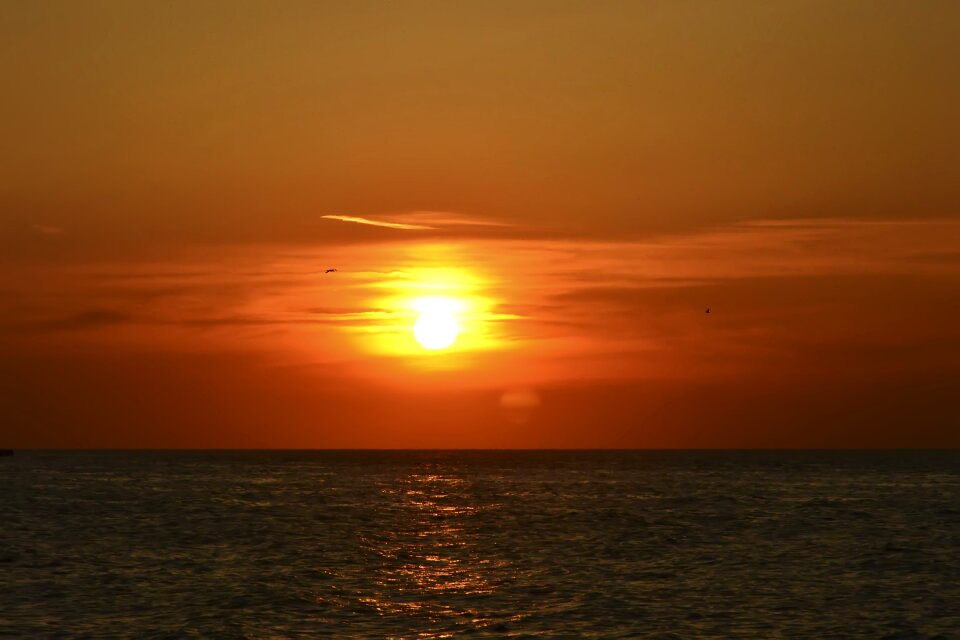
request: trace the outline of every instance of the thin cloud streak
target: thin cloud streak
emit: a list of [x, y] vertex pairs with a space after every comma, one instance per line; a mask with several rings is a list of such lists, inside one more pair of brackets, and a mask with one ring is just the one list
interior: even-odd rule
[[399, 218], [410, 223], [429, 225], [433, 227], [472, 226], [497, 227], [511, 227], [516, 226], [508, 222], [486, 218], [473, 217], [453, 212], [441, 211], [414, 211], [393, 217]]
[[437, 211], [414, 211], [406, 213], [390, 215], [375, 219], [361, 216], [345, 215], [322, 215], [323, 219], [402, 230], [435, 230], [451, 227], [473, 226], [486, 227], [513, 227], [510, 223], [482, 218], [468, 216], [453, 212]]
[[435, 229], [435, 227], [414, 224], [398, 223], [371, 219], [355, 216], [331, 215], [325, 215], [321, 217], [326, 219], [387, 228], [407, 230], [426, 230]]
[[42, 335], [43, 334], [65, 332], [97, 330], [129, 323], [134, 321], [134, 316], [124, 312], [100, 309], [93, 309], [74, 314], [61, 318], [46, 319], [41, 321], [16, 323], [0, 327], [0, 329], [11, 331], [15, 334], [21, 333]]
[[57, 226], [44, 224], [36, 224], [31, 227], [38, 233], [48, 236], [56, 236], [63, 235], [66, 231], [62, 228]]

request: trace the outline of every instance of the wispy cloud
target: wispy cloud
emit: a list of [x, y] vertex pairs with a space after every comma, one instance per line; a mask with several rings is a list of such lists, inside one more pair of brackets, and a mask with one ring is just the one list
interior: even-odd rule
[[480, 217], [471, 216], [455, 212], [441, 211], [413, 211], [395, 216], [411, 224], [421, 224], [433, 227], [477, 226], [496, 227], [508, 227], [513, 225], [503, 221]]
[[63, 235], [66, 231], [62, 228], [57, 226], [44, 224], [38, 224], [31, 226], [35, 231], [41, 234], [49, 236], [56, 236]]
[[[806, 342], [865, 343], [868, 350], [896, 344], [956, 341], [954, 291], [960, 274], [957, 251], [960, 223], [951, 220], [901, 221], [879, 224], [836, 219], [815, 221], [766, 220], [635, 240], [441, 236], [403, 232], [388, 241], [318, 247], [273, 245], [183, 255], [175, 262], [57, 267], [28, 279], [16, 272], [0, 273], [0, 317], [16, 319], [0, 323], [0, 343], [17, 344], [24, 334], [57, 333], [57, 341], [110, 340], [125, 326], [145, 344], [172, 344], [199, 351], [240, 345], [292, 363], [310, 359], [363, 364], [371, 353], [407, 334], [414, 318], [406, 299], [422, 295], [461, 295], [475, 303], [468, 314], [491, 353], [528, 358], [544, 377], [583, 376], [583, 366], [547, 364], [561, 358], [594, 358], [596, 376], [671, 375], [712, 369], [714, 360], [760, 367], [779, 359], [802, 356]], [[343, 265], [342, 275], [318, 279], [317, 265]], [[388, 224], [426, 225], [427, 217], [386, 220]], [[626, 361], [622, 353], [642, 350], [644, 358]]]
[[56, 318], [13, 325], [12, 329], [30, 333], [44, 333], [74, 331], [81, 331], [104, 328], [126, 323], [133, 321], [133, 317], [126, 313], [116, 311], [99, 309], [93, 309], [60, 318]]
[[376, 220], [357, 216], [335, 215], [325, 215], [321, 218], [332, 220], [388, 228], [406, 230], [426, 230], [435, 229], [435, 227], [418, 224], [412, 224], [397, 222], [392, 222], [381, 220]]
[[379, 216], [375, 219], [361, 216], [343, 215], [323, 215], [324, 219], [403, 230], [434, 230], [445, 228], [467, 226], [500, 227], [508, 227], [513, 225], [502, 221], [470, 216], [454, 212], [440, 211], [414, 211], [402, 213]]

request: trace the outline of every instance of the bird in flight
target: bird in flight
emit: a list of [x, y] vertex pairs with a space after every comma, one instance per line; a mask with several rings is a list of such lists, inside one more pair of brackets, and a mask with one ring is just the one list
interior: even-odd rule
[[331, 269], [327, 269], [323, 272], [326, 274], [334, 272], [338, 272], [336, 268], [329, 268]]
[[707, 308], [706, 308], [705, 312], [706, 314], [710, 314], [711, 313], [711, 309], [709, 307]]

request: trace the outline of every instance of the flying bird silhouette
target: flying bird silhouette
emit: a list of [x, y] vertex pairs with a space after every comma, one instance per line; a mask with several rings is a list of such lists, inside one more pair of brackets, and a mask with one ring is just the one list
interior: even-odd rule
[[711, 309], [709, 307], [707, 308], [706, 308], [705, 312], [706, 314], [710, 314], [711, 313]]
[[326, 269], [324, 272], [324, 274], [332, 273], [333, 272], [337, 272], [337, 269], [335, 268], [329, 268], [331, 269]]

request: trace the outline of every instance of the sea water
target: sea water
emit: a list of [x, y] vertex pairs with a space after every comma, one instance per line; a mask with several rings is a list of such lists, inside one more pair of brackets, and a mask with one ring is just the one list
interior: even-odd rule
[[582, 638], [960, 638], [960, 452], [272, 452], [116, 452], [18, 452], [0, 463], [0, 636], [22, 638], [316, 638], [554, 637]]

